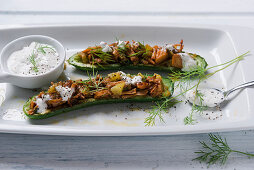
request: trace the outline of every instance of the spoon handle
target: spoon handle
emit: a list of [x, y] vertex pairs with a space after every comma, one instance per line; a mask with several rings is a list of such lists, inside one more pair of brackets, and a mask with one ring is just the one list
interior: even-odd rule
[[225, 96], [227, 97], [228, 95], [236, 90], [247, 87], [254, 85], [254, 81], [250, 81], [250, 82], [245, 83], [233, 88], [226, 92]]

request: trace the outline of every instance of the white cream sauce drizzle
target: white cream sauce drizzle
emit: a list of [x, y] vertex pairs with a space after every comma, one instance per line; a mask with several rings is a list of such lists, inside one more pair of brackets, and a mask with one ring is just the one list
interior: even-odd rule
[[61, 96], [63, 101], [68, 101], [69, 98], [71, 98], [73, 93], [74, 93], [75, 89], [73, 88], [66, 87], [60, 86], [54, 87], [56, 88], [56, 92], [57, 90]]
[[126, 75], [127, 74], [123, 72], [121, 71], [120, 70], [122, 80], [124, 80], [128, 86], [128, 84], [136, 85], [138, 83], [142, 82], [142, 77], [140, 76], [136, 76], [132, 77], [132, 78]]
[[196, 61], [187, 53], [178, 53], [181, 57], [182, 61], [182, 65], [183, 65], [182, 71], [189, 71], [196, 68], [197, 66], [197, 61]]

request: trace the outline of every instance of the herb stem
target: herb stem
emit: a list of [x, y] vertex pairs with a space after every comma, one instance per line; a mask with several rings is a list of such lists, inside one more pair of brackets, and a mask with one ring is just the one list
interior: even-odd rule
[[254, 157], [254, 154], [253, 154], [246, 152], [239, 151], [235, 150], [231, 150], [231, 152], [239, 153], [245, 155], [249, 156]]
[[251, 52], [249, 51], [248, 51], [243, 54], [227, 62], [217, 65], [207, 68], [206, 71], [207, 71], [213, 68], [225, 65], [230, 63], [234, 63], [237, 62], [238, 59], [238, 61], [243, 59], [244, 57], [245, 56]]
[[[149, 112], [149, 116], [145, 119], [146, 126], [151, 125], [153, 126], [155, 123], [155, 119], [158, 115], [162, 122], [164, 122], [161, 115], [164, 110], [165, 112], [165, 107], [171, 100], [175, 99], [180, 96], [191, 90], [195, 88], [196, 93], [201, 82], [209, 78], [218, 72], [219, 72], [227, 68], [237, 62], [243, 59], [246, 55], [250, 53], [250, 51], [247, 51], [247, 52], [227, 62], [217, 65], [205, 69], [201, 67], [197, 67], [196, 69], [189, 72], [180, 72], [182, 71], [176, 72], [172, 72], [172, 74], [168, 77], [174, 81], [179, 81], [179, 84], [176, 86], [180, 86], [180, 90], [182, 86], [180, 85], [182, 82], [187, 83], [195, 77], [198, 78], [198, 83], [189, 88], [185, 89], [184, 90], [184, 91], [177, 95], [173, 97], [166, 99], [161, 103], [156, 103], [157, 105], [153, 107], [153, 109]], [[186, 117], [185, 116], [184, 123], [187, 124], [193, 124], [194, 120], [192, 116], [194, 110], [197, 110], [200, 112], [204, 111], [205, 107], [201, 106], [202, 108], [197, 109], [195, 102], [193, 104], [193, 106], [192, 111], [190, 115]], [[222, 66], [222, 68], [220, 68], [210, 73], [205, 74], [208, 70]], [[198, 96], [199, 95], [195, 95], [195, 101]]]

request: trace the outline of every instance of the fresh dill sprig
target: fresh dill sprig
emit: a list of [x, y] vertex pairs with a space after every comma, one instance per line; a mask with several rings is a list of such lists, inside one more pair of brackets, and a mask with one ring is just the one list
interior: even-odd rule
[[193, 106], [192, 104], [192, 109], [190, 114], [184, 118], [184, 124], [187, 125], [193, 125], [197, 123], [198, 123], [196, 119], [193, 118], [193, 114], [197, 113], [201, 114], [206, 110], [207, 110], [208, 107], [206, 106], [201, 106], [203, 105], [199, 106], [194, 104]]
[[[194, 112], [201, 114], [204, 111], [209, 107], [203, 106], [203, 98], [202, 94], [198, 92], [198, 88], [200, 83], [205, 80], [212, 76], [216, 73], [220, 71], [225, 69], [235, 63], [243, 59], [248, 53], [249, 55], [249, 51], [245, 53], [225, 63], [210, 67], [206, 69], [202, 69], [198, 68], [196, 72], [194, 70], [194, 73], [200, 73], [198, 74], [197, 75], [198, 79], [199, 79], [197, 84], [192, 87], [196, 86], [195, 87], [195, 99], [193, 104], [192, 105], [192, 110], [189, 116], [185, 117], [184, 119], [184, 123], [185, 125], [189, 124], [191, 125], [193, 124], [192, 117]], [[193, 73], [188, 74], [184, 73], [183, 74], [183, 78], [180, 77], [181, 73], [178, 73], [178, 72], [174, 74], [173, 77], [174, 78], [180, 79], [180, 83], [182, 83], [191, 80], [191, 78], [193, 75]], [[222, 66], [222, 68], [219, 68], [219, 69], [207, 74], [204, 74], [209, 70], [218, 67], [219, 67]], [[199, 100], [200, 103], [198, 104], [201, 106], [197, 106], [195, 102], [197, 100]], [[186, 90], [185, 93], [187, 92]]]
[[183, 102], [178, 100], [177, 101], [177, 97], [181, 96], [182, 95], [188, 91], [189, 91], [195, 88], [196, 86], [195, 84], [194, 86], [186, 90], [186, 91], [179, 94], [175, 96], [170, 98], [166, 98], [161, 102], [156, 102], [156, 105], [154, 106], [152, 106], [152, 110], [150, 112], [149, 110], [149, 115], [145, 120], [146, 125], [144, 126], [154, 126], [155, 124], [155, 120], [158, 115], [160, 119], [163, 123], [164, 121], [162, 116], [160, 116], [163, 112], [167, 112], [167, 109], [173, 106], [178, 103]]
[[[150, 112], [149, 110], [149, 115], [145, 120], [146, 126], [154, 126], [155, 124], [155, 120], [157, 116], [160, 116], [163, 112], [167, 112], [167, 108], [169, 108], [171, 107], [178, 103], [183, 102], [179, 100], [176, 99], [180, 96], [189, 91], [193, 89], [197, 86], [197, 84], [195, 85], [183, 92], [175, 96], [170, 98], [166, 98], [161, 102], [157, 102], [155, 106], [152, 106], [152, 110]], [[163, 122], [166, 122], [163, 120], [161, 120], [162, 116], [161, 115], [160, 120]], [[168, 107], [169, 105], [170, 107]]]
[[156, 102], [156, 105], [155, 106], [151, 106], [153, 107], [151, 111], [149, 111], [149, 116], [146, 118], [144, 123], [147, 124], [144, 126], [154, 126], [155, 124], [155, 118], [158, 117], [159, 117], [159, 120], [163, 122], [164, 122], [164, 120], [162, 116], [163, 111], [165, 111], [165, 106], [161, 106], [160, 104]]
[[161, 122], [165, 122], [162, 116], [163, 113], [167, 112], [168, 109], [172, 107], [176, 104], [180, 102], [182, 102], [172, 98], [166, 98], [161, 102], [155, 102], [156, 105], [154, 106], [152, 106], [152, 108], [149, 112], [149, 116], [146, 118], [144, 123], [147, 124], [144, 126], [154, 126], [155, 124], [156, 117], [159, 117], [159, 119]]
[[250, 157], [254, 157], [254, 154], [249, 153], [247, 152], [243, 152], [236, 150], [231, 149], [227, 142], [226, 138], [222, 139], [223, 138], [219, 135], [209, 134], [209, 138], [211, 143], [210, 146], [204, 142], [200, 142], [200, 145], [201, 143], [203, 149], [195, 152], [195, 153], [201, 155], [192, 160], [197, 160], [204, 163], [208, 164], [208, 168], [211, 165], [218, 163], [219, 163], [222, 165], [224, 165], [228, 159], [228, 156], [232, 153], [237, 153], [249, 156]]
[[198, 80], [202, 77], [206, 75], [207, 70], [204, 68], [200, 66], [196, 66], [198, 67], [194, 68], [187, 72], [183, 72], [179, 70], [180, 71], [173, 71], [171, 72], [173, 73], [169, 74], [169, 78], [175, 83], [175, 89], [179, 88], [182, 93], [183, 91], [182, 95], [186, 93], [190, 87], [192, 87], [191, 85], [194, 80]]
[[[211, 69], [218, 67], [223, 67], [218, 69], [213, 72], [207, 74], [201, 75], [203, 76], [198, 76], [199, 78], [197, 85], [196, 83], [195, 92], [195, 99], [192, 105], [192, 110], [190, 114], [191, 115], [195, 112], [201, 114], [203, 113], [203, 111], [207, 110], [208, 107], [204, 106], [203, 105], [203, 96], [200, 92], [199, 94], [198, 88], [201, 82], [209, 78], [218, 72], [223, 70], [235, 63], [236, 63], [241, 60], [243, 60], [245, 56], [249, 54], [249, 51], [247, 51], [247, 52], [225, 63], [210, 67], [204, 70], [206, 72]], [[199, 106], [196, 105], [195, 101], [199, 101]]]
[[191, 112], [190, 115], [185, 117], [184, 120], [184, 124], [187, 125], [194, 125], [197, 121], [197, 120], [193, 118], [193, 112]]
[[[197, 123], [198, 122], [194, 119], [193, 118], [193, 114], [197, 113], [201, 114], [206, 110], [209, 108], [207, 106], [203, 106], [203, 100], [204, 102], [203, 95], [204, 94], [200, 93], [196, 88], [195, 97], [195, 99], [193, 103], [192, 104], [192, 109], [190, 114], [184, 118], [184, 124], [187, 125], [193, 125]], [[195, 105], [197, 104], [194, 102], [199, 101], [199, 105]]]
[[193, 112], [195, 112], [201, 114], [206, 110], [209, 108], [206, 106], [200, 105], [202, 106], [194, 105], [192, 107]]
[[201, 77], [205, 75], [205, 74], [208, 69], [206, 69], [200, 66], [196, 66], [198, 67], [194, 68], [187, 72], [183, 72], [179, 70], [180, 71], [173, 71], [171, 72], [173, 73], [168, 76], [174, 81], [178, 81], [189, 80], [195, 78], [196, 78], [196, 79]]
[[[188, 72], [174, 71], [169, 76], [169, 78], [173, 80], [174, 82], [179, 81], [178, 87], [183, 83], [189, 82], [194, 79], [198, 79], [198, 82], [194, 85], [185, 89], [179, 94], [174, 97], [170, 98], [167, 99], [162, 102], [158, 103], [157, 102], [155, 106], [152, 106], [152, 110], [149, 112], [149, 116], [145, 119], [146, 126], [151, 126], [155, 125], [155, 121], [156, 117], [160, 117], [159, 118], [163, 123], [164, 121], [162, 115], [165, 110], [165, 105], [178, 97], [183, 95], [187, 92], [193, 89], [197, 92], [199, 86], [201, 82], [209, 78], [218, 72], [225, 69], [235, 63], [236, 63], [241, 60], [250, 53], [249, 51], [229, 61], [222, 64], [221, 64], [207, 68], [206, 69], [198, 66], [197, 68]], [[190, 114], [190, 115], [184, 118], [184, 123], [187, 124], [192, 124], [196, 121], [193, 119], [193, 115], [194, 111], [202, 111], [199, 109], [206, 109], [206, 107], [198, 107], [194, 102], [193, 105], [192, 110]], [[217, 67], [222, 67], [210, 73], [206, 72]]]
[[[195, 99], [192, 105], [192, 109], [190, 114], [184, 118], [184, 124], [187, 125], [193, 125], [197, 123], [197, 120], [193, 118], [193, 114], [196, 113], [201, 113], [199, 114], [204, 113], [202, 112], [208, 108], [204, 106], [203, 105], [203, 100], [204, 102], [203, 95], [202, 93], [198, 93], [200, 92], [196, 89], [195, 95], [196, 93]], [[196, 100], [200, 100], [199, 101], [200, 106], [196, 105]]]
[[[184, 124], [187, 125], [193, 125], [197, 123], [197, 120], [193, 118], [193, 114], [196, 113], [196, 112], [201, 114], [203, 111], [207, 109], [207, 107], [203, 106], [203, 100], [204, 102], [203, 95], [201, 92], [200, 94], [198, 90], [196, 90], [195, 95], [196, 93], [195, 99], [192, 105], [192, 109], [190, 114], [184, 118]], [[198, 99], [196, 98], [198, 98], [200, 106], [196, 105], [195, 101]]]
[[[227, 62], [217, 65], [211, 67], [205, 68], [198, 66], [187, 72], [177, 71], [173, 71], [171, 72], [173, 73], [168, 76], [174, 81], [185, 80], [189, 80], [193, 78], [199, 78], [199, 81], [202, 81], [210, 77], [216, 73], [220, 71], [225, 69], [235, 63], [241, 60], [251, 52], [249, 51], [247, 51], [247, 52]], [[221, 67], [222, 65], [223, 67], [213, 72], [206, 74], [206, 72], [217, 67]]]
[[207, 68], [208, 69], [204, 69], [207, 71], [210, 70], [214, 68], [223, 66], [223, 67], [218, 69], [213, 72], [203, 75], [199, 80], [198, 85], [202, 82], [200, 81], [203, 81], [207, 79], [212, 76], [218, 72], [223, 70], [227, 68], [233, 64], [238, 62], [244, 59], [244, 57], [246, 57], [250, 52], [251, 51], [247, 51], [247, 52], [229, 61], [222, 64], [221, 64]]

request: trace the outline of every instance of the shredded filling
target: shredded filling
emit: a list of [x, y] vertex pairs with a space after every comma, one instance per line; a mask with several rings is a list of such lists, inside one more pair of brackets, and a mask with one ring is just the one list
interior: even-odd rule
[[128, 41], [120, 41], [120, 40], [112, 44], [108, 44], [105, 42], [101, 42], [98, 46], [90, 47], [83, 51], [77, 54], [81, 57], [80, 58], [83, 63], [88, 64], [96, 65], [100, 66], [112, 64], [117, 64], [126, 65], [131, 64], [136, 65], [140, 64], [147, 65], [152, 65], [178, 68], [184, 70], [182, 71], [187, 71], [191, 69], [197, 65], [197, 63], [195, 60], [196, 54], [185, 53], [181, 50], [183, 50], [183, 40], [178, 44], [168, 44], [162, 47], [155, 45], [153, 47], [147, 44], [145, 45], [139, 42], [132, 41], [132, 44]]
[[60, 108], [69, 107], [78, 104], [93, 100], [108, 99], [123, 99], [132, 98], [138, 96], [148, 97], [149, 96], [154, 98], [163, 96], [166, 97], [170, 96], [170, 92], [167, 87], [163, 83], [161, 75], [155, 74], [152, 76], [145, 76], [140, 73], [137, 75], [133, 76], [120, 71], [112, 73], [105, 77], [99, 76], [101, 75], [96, 75], [95, 78], [91, 78], [88, 80], [78, 80], [76, 81], [68, 80], [64, 82], [53, 83], [46, 92], [42, 92], [33, 99], [30, 104], [30, 109], [28, 112], [30, 115], [39, 113], [44, 114], [48, 111]]

